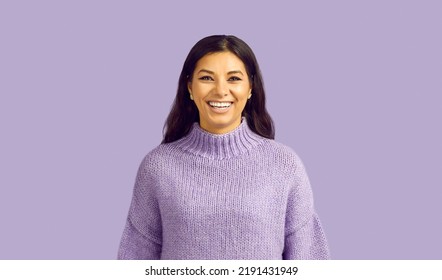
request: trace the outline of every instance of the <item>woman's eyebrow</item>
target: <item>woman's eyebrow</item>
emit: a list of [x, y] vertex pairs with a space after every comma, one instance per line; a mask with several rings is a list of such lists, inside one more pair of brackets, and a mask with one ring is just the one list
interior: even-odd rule
[[[233, 70], [231, 71], [230, 71], [226, 74], [230, 75], [235, 74], [240, 74], [244, 76], [245, 75], [241, 72], [243, 71], [237, 70]], [[198, 71], [198, 74], [202, 72], [203, 72], [214, 75], [215, 73], [212, 71], [206, 69], [202, 69]]]
[[198, 71], [198, 73], [204, 72], [207, 73], [214, 75], [214, 72], [209, 70], [204, 69], [200, 69], [202, 70]]
[[244, 76], [245, 75], [241, 72], [243, 71], [237, 70], [232, 70], [234, 71], [230, 71], [226, 74], [230, 75], [235, 74], [240, 74]]

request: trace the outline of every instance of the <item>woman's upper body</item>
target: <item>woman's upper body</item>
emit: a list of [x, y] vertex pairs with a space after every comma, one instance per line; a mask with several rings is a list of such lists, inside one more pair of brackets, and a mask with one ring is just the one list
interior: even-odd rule
[[177, 94], [166, 122], [163, 143], [146, 156], [139, 167], [132, 200], [118, 255], [119, 259], [325, 259], [329, 256], [326, 240], [313, 206], [313, 197], [308, 178], [301, 161], [291, 149], [273, 140], [274, 134], [273, 122], [265, 107], [265, 93], [259, 67], [253, 52], [245, 42], [233, 36], [216, 35], [203, 38], [193, 47], [186, 59], [179, 79]]
[[273, 140], [262, 137], [250, 130], [245, 119], [234, 131], [220, 135], [208, 133], [195, 123], [187, 136], [175, 142], [162, 144], [148, 154], [141, 163], [136, 180], [132, 202], [118, 255], [118, 259], [325, 259], [329, 257], [326, 239], [314, 209], [312, 192], [306, 172], [300, 159], [291, 149]]

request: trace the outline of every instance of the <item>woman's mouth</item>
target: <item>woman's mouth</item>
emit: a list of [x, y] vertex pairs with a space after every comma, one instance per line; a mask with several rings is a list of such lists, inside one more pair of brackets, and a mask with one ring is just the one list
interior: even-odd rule
[[221, 108], [219, 109], [227, 108], [231, 106], [232, 102], [215, 102], [209, 101], [208, 103], [211, 107], [216, 108]]
[[209, 101], [208, 104], [212, 110], [213, 112], [218, 113], [224, 113], [228, 111], [233, 103], [234, 102], [221, 102]]

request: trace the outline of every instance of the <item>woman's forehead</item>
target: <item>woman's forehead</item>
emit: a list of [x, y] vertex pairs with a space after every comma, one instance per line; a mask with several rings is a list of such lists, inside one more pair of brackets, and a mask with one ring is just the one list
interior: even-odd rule
[[207, 70], [214, 73], [221, 72], [246, 71], [245, 66], [241, 59], [231, 52], [225, 51], [227, 52], [221, 52], [211, 53], [207, 54], [200, 59], [197, 63], [195, 67], [196, 72], [202, 69]]

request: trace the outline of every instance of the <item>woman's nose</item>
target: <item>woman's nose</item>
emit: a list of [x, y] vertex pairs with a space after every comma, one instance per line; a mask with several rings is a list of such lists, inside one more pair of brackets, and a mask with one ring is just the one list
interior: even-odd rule
[[221, 96], [225, 96], [227, 95], [229, 90], [228, 85], [226, 81], [224, 81], [220, 80], [216, 82], [215, 92], [216, 94]]

